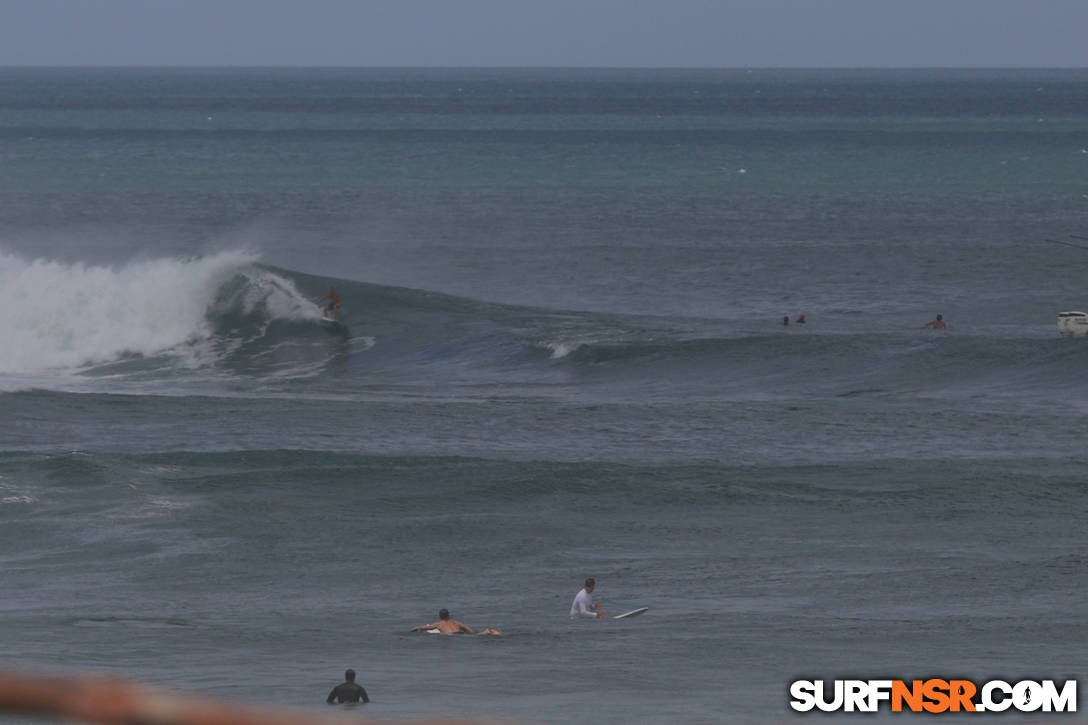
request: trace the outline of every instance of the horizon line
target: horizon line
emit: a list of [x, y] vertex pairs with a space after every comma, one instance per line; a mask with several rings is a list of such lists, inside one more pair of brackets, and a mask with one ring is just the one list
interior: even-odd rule
[[723, 65], [719, 66], [703, 65], [446, 65], [348, 65], [322, 64], [281, 64], [153, 63], [85, 64], [38, 63], [0, 63], [0, 69], [252, 69], [406, 70], [691, 70], [714, 71], [808, 71], [831, 70], [946, 70], [951, 71], [1070, 70], [1088, 70], [1088, 66], [1042, 65], [805, 65]]

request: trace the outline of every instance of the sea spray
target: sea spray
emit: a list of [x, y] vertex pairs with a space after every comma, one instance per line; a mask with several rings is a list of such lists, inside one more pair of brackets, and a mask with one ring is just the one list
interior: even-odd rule
[[230, 251], [188, 259], [167, 258], [144, 261], [135, 261], [114, 267], [70, 264], [44, 259], [27, 260], [8, 254], [0, 255], [0, 373], [27, 373], [71, 369], [93, 363], [112, 360], [126, 354], [149, 355], [206, 338], [212, 333], [206, 315], [221, 285], [238, 273], [251, 267], [258, 257], [245, 252]]

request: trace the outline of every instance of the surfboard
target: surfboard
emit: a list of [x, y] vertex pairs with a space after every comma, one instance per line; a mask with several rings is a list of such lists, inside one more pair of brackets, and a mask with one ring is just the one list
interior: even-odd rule
[[648, 611], [648, 607], [641, 607], [615, 616], [612, 618], [618, 619], [636, 616], [644, 613]]
[[348, 328], [342, 321], [335, 319], [322, 316], [319, 320], [321, 327], [327, 331], [334, 334], [346, 335]]

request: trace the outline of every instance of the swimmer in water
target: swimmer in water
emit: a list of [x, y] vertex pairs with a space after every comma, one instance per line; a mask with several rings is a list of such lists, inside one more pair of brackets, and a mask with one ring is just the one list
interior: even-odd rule
[[945, 322], [944, 322], [941, 314], [938, 314], [935, 319], [929, 322], [924, 325], [925, 328], [944, 329], [947, 327]]
[[331, 705], [335, 704], [354, 703], [368, 703], [369, 699], [365, 689], [361, 686], [355, 683], [355, 673], [353, 669], [347, 669], [345, 672], [345, 682], [338, 685], [330, 692], [327, 698], [327, 703]]

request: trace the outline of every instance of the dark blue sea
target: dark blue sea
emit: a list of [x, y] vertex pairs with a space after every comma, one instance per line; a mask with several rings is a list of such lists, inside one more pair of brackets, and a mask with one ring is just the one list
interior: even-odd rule
[[[351, 666], [373, 701], [351, 717], [489, 716], [545, 725], [760, 723], [802, 719], [788, 708], [788, 683], [797, 678], [1083, 679], [1088, 631], [1088, 341], [1058, 335], [1057, 313], [1088, 308], [1088, 248], [1088, 201], [1088, 70], [67, 69], [0, 68], [0, 667], [26, 673], [112, 675], [214, 698], [328, 714], [325, 696]], [[589, 575], [610, 614], [647, 606], [647, 614], [626, 620], [569, 621], [570, 602]], [[408, 632], [445, 608], [472, 628], [499, 627], [503, 637], [440, 637]], [[315, 301], [333, 285], [345, 300], [338, 324], [322, 321]], [[947, 329], [922, 327], [940, 313]]]

